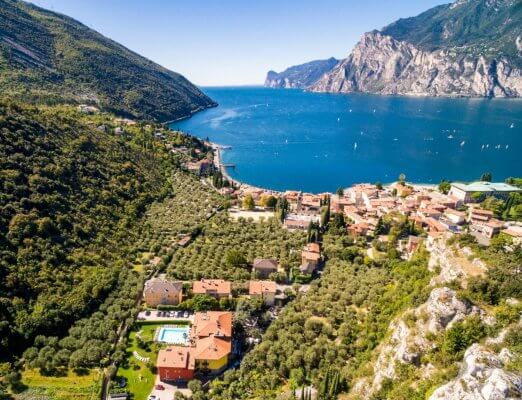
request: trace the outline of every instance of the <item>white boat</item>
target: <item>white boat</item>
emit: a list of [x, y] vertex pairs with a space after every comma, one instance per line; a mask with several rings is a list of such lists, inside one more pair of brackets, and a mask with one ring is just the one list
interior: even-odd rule
[[462, 141], [460, 144], [461, 148], [462, 147], [465, 145], [465, 141]]
[[354, 145], [354, 150], [358, 149], [357, 148], [357, 142], [355, 142]]
[[453, 139], [453, 135], [450, 134], [448, 137], [448, 139]]
[[513, 129], [515, 125], [513, 124], [515, 123], [511, 123], [510, 128], [511, 129]]

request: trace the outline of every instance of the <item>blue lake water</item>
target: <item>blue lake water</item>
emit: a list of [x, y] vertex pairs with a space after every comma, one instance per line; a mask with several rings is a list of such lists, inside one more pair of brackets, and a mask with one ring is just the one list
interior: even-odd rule
[[232, 148], [223, 152], [223, 162], [236, 164], [236, 169], [229, 169], [230, 175], [241, 181], [255, 185], [279, 190], [296, 189], [313, 192], [334, 191], [339, 187], [361, 182], [390, 182], [396, 180], [400, 173], [405, 173], [409, 182], [438, 183], [441, 179], [460, 180], [475, 180], [485, 171], [492, 172], [494, 180], [503, 180], [510, 176], [522, 176], [522, 100], [424, 98], [380, 96], [358, 94], [342, 95], [309, 93], [298, 90], [270, 89], [258, 87], [224, 88], [204, 88], [205, 92], [220, 104], [217, 108], [203, 111], [186, 120], [173, 123], [172, 127]]

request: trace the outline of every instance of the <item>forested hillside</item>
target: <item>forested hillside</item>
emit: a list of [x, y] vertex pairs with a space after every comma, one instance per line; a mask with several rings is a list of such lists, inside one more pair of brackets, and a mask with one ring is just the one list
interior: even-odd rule
[[[87, 315], [98, 307], [112, 291], [118, 279], [129, 246], [135, 238], [140, 218], [147, 204], [166, 195], [170, 191], [169, 176], [173, 168], [164, 149], [152, 140], [152, 133], [146, 133], [143, 128], [137, 127], [132, 138], [116, 137], [110, 131], [110, 120], [106, 117], [85, 117], [70, 108], [37, 108], [2, 102], [0, 108], [0, 353], [7, 355], [24, 347], [37, 335], [62, 335], [73, 322]], [[105, 119], [106, 133], [95, 127]]]
[[[330, 229], [323, 239], [328, 260], [321, 278], [314, 282], [306, 294], [301, 293], [270, 326], [259, 345], [246, 355], [239, 369], [227, 372], [222, 381], [213, 381], [209, 398], [218, 400], [238, 398], [296, 400], [303, 389], [317, 391], [318, 399], [422, 400], [514, 398], [520, 393], [521, 371], [520, 321], [522, 286], [520, 271], [522, 248], [500, 234], [489, 247], [480, 246], [471, 235], [456, 236], [439, 244], [444, 253], [452, 256], [464, 250], [470, 261], [477, 257], [489, 266], [486, 274], [449, 276], [446, 269], [457, 267], [454, 260], [433, 257], [439, 250], [420, 247], [409, 262], [400, 258], [392, 245], [377, 258], [367, 256], [365, 241], [356, 241], [330, 224]], [[483, 388], [495, 385], [513, 385], [491, 390], [500, 397], [472, 397]], [[482, 375], [475, 374], [479, 367]]]
[[216, 104], [180, 74], [168, 70], [116, 43], [73, 19], [18, 0], [0, 0], [0, 96], [32, 103], [60, 104], [69, 102], [95, 104], [111, 111], [135, 117], [166, 121], [188, 116], [199, 110]]
[[382, 34], [391, 36], [397, 40], [411, 43], [424, 50], [430, 51], [455, 48], [472, 56], [482, 55], [489, 58], [500, 58], [504, 56], [512, 60], [518, 67], [522, 66], [520, 51], [517, 47], [517, 41], [522, 33], [522, 3], [510, 0], [474, 1], [460, 1], [435, 7], [415, 17], [401, 19], [381, 29]]

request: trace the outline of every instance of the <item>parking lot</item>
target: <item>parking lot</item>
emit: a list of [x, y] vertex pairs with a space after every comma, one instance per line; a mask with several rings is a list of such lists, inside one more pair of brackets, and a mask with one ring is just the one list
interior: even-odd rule
[[169, 322], [180, 321], [193, 323], [194, 319], [194, 314], [186, 311], [166, 311], [149, 310], [145, 311], [142, 311], [138, 314], [137, 321], [158, 322]]

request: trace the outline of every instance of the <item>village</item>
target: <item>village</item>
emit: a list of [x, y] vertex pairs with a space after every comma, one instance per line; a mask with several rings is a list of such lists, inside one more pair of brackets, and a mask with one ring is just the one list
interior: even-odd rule
[[[257, 313], [268, 313], [270, 319], [274, 319], [296, 292], [305, 292], [312, 281], [321, 275], [326, 258], [322, 252], [321, 235], [327, 224], [337, 221], [349, 237], [366, 244], [368, 258], [384, 257], [391, 246], [404, 259], [410, 259], [420, 246], [430, 249], [438, 239], [465, 233], [472, 234], [482, 245], [488, 245], [493, 237], [500, 234], [509, 236], [514, 244], [522, 243], [522, 224], [518, 222], [506, 222], [496, 217], [493, 211], [481, 207], [480, 203], [487, 198], [507, 199], [510, 194], [522, 190], [509, 184], [481, 181], [468, 184], [451, 183], [442, 191], [435, 185], [416, 185], [408, 183], [402, 174], [396, 183], [386, 185], [365, 183], [338, 189], [336, 193], [315, 194], [289, 190], [282, 192], [254, 187], [235, 180], [226, 171], [234, 166], [222, 164], [221, 157], [223, 147], [204, 141], [205, 148], [190, 149], [184, 146], [176, 146], [165, 140], [165, 132], [160, 129], [154, 133], [155, 138], [164, 142], [167, 150], [182, 157], [185, 170], [197, 177], [205, 187], [216, 191], [227, 200], [226, 210], [232, 221], [250, 223], [278, 219], [286, 230], [306, 233], [307, 243], [301, 250], [300, 264], [285, 271], [277, 258], [256, 258], [247, 266], [252, 279], [239, 282], [231, 280], [203, 278], [199, 280], [189, 281], [172, 279], [164, 274], [156, 274], [144, 284], [142, 310], [136, 319], [144, 331], [148, 325], [149, 342], [155, 343], [154, 385], [148, 400], [170, 399], [178, 392], [190, 399], [192, 392], [188, 384], [196, 379], [204, 385], [231, 368], [236, 368], [244, 354], [261, 340], [263, 329], [255, 318], [239, 323], [231, 306], [244, 298], [257, 303]], [[399, 221], [408, 228], [397, 237], [389, 235], [389, 223]], [[175, 245], [182, 249], [191, 246], [195, 235], [180, 234]], [[138, 350], [132, 355], [138, 360], [151, 363]], [[126, 398], [124, 394], [112, 393], [109, 398], [114, 399]], [[115, 121], [128, 126], [131, 121], [123, 120]], [[151, 264], [160, 262], [158, 257], [151, 259]], [[124, 134], [123, 130], [114, 134]]]

